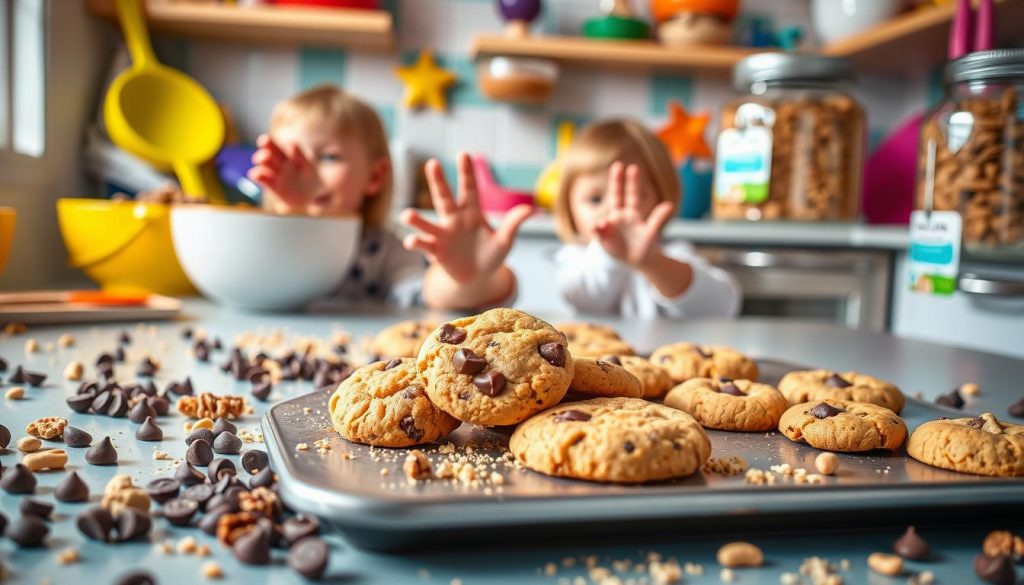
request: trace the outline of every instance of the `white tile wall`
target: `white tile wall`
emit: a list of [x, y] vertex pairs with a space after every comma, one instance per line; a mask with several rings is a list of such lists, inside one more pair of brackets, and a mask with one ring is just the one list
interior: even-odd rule
[[508, 164], [521, 164], [542, 166], [548, 163], [553, 156], [550, 145], [551, 129], [550, 115], [546, 112], [509, 106], [502, 106], [494, 113], [497, 120], [496, 133], [497, 144], [494, 154], [495, 160]]
[[393, 72], [396, 66], [395, 58], [390, 55], [385, 55], [362, 53], [347, 53], [345, 76], [345, 82], [347, 89], [375, 104], [400, 104], [403, 94], [403, 87]]

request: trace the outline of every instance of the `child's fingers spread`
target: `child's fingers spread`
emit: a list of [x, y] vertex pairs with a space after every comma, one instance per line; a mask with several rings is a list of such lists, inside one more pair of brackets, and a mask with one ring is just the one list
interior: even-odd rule
[[419, 230], [427, 234], [434, 236], [440, 235], [443, 231], [440, 227], [429, 221], [416, 211], [412, 209], [407, 209], [402, 212], [400, 220], [409, 226]]
[[262, 185], [271, 187], [275, 184], [278, 174], [272, 170], [262, 166], [254, 167], [248, 171], [247, 176], [250, 180]]
[[281, 167], [285, 160], [282, 156], [276, 155], [272, 152], [266, 149], [259, 149], [253, 156], [252, 161], [254, 165], [263, 166], [277, 170]]
[[639, 208], [640, 190], [640, 176], [638, 164], [630, 164], [626, 170], [625, 177], [625, 199], [624, 204], [626, 208], [635, 209]]
[[418, 250], [424, 253], [432, 256], [436, 256], [437, 245], [436, 240], [429, 236], [422, 234], [408, 234], [403, 240], [403, 246], [408, 250]]
[[459, 152], [457, 156], [459, 204], [464, 207], [478, 204], [477, 189], [473, 160], [469, 154], [465, 152]]
[[623, 165], [619, 160], [612, 163], [609, 169], [608, 185], [607, 189], [609, 198], [610, 208], [615, 209], [623, 207], [623, 181], [624, 169]]
[[260, 148], [265, 149], [277, 156], [285, 157], [285, 153], [280, 146], [267, 135], [263, 134], [257, 143]]
[[431, 159], [426, 163], [425, 172], [427, 179], [433, 205], [436, 211], [444, 216], [453, 213], [456, 209], [456, 205], [449, 187], [444, 175], [440, 162], [435, 159]]
[[652, 211], [645, 224], [648, 230], [657, 233], [671, 217], [675, 207], [669, 202], [665, 201], [658, 204]]
[[513, 208], [506, 213], [497, 230], [497, 236], [502, 243], [510, 245], [514, 239], [517, 232], [521, 225], [533, 212], [533, 208], [525, 204], [521, 204]]

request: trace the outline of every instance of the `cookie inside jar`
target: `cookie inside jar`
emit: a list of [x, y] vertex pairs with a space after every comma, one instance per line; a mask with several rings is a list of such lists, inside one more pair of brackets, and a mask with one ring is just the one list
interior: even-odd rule
[[843, 59], [766, 52], [749, 57], [738, 64], [734, 72], [734, 86], [744, 95], [727, 103], [722, 109], [716, 156], [713, 214], [716, 219], [827, 221], [854, 221], [859, 218], [865, 123], [862, 107], [844, 90], [853, 77], [851, 64]]

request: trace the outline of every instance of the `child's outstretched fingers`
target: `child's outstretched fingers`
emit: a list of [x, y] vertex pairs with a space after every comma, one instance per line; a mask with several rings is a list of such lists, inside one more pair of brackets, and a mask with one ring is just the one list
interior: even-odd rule
[[437, 159], [430, 159], [425, 166], [425, 171], [432, 202], [435, 210], [443, 216], [452, 214], [456, 211], [457, 207], [449, 186], [445, 178], [441, 164]]
[[615, 160], [609, 168], [609, 173], [607, 191], [609, 199], [610, 209], [621, 209], [624, 204], [624, 188], [623, 184], [624, 178], [624, 167], [623, 163]]
[[638, 210], [640, 198], [640, 170], [638, 165], [634, 164], [630, 164], [626, 170], [625, 175], [625, 193], [624, 206], [629, 209]]
[[439, 226], [425, 218], [418, 212], [410, 208], [404, 210], [399, 218], [405, 224], [426, 234], [436, 237], [442, 234], [443, 230]]
[[408, 250], [413, 251], [417, 250], [425, 254], [431, 262], [435, 262], [435, 257], [437, 250], [437, 242], [435, 237], [426, 234], [414, 233], [406, 236], [403, 240], [403, 246]]
[[533, 214], [533, 208], [525, 204], [521, 204], [514, 207], [505, 214], [496, 231], [496, 235], [499, 241], [510, 248], [521, 225], [529, 216]]
[[468, 153], [461, 151], [457, 156], [459, 206], [463, 208], [479, 206], [476, 180], [471, 158]]
[[673, 216], [674, 207], [672, 203], [664, 201], [654, 207], [645, 223], [647, 229], [649, 233], [654, 235], [658, 234], [663, 226]]

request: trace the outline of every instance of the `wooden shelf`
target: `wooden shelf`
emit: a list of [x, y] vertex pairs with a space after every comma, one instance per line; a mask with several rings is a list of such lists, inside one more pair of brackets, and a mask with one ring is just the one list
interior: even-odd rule
[[[146, 5], [147, 20], [152, 31], [183, 37], [257, 44], [281, 44], [355, 48], [368, 51], [389, 52], [395, 48], [395, 40], [391, 13], [381, 10], [335, 9], [330, 8], [270, 6], [236, 7], [222, 4], [147, 0]], [[113, 0], [86, 0], [89, 11], [98, 16], [117, 20]]]
[[[946, 62], [950, 26], [955, 12], [955, 1], [936, 7], [916, 10], [897, 17], [862, 33], [825, 45], [821, 50], [822, 54], [851, 58], [859, 71], [886, 73], [909, 73], [918, 72], [926, 74], [933, 68]], [[1019, 41], [1024, 35], [1024, 0], [995, 0], [995, 47], [1008, 46], [1011, 41]]]
[[472, 55], [476, 58], [492, 56], [523, 57], [550, 59], [569, 66], [605, 69], [609, 68], [652, 69], [709, 73], [723, 75], [728, 75], [737, 61], [751, 54], [766, 50], [731, 46], [707, 45], [688, 48], [671, 48], [653, 41], [621, 41], [592, 39], [581, 37], [533, 36], [522, 39], [499, 35], [484, 35], [474, 38], [471, 48]]

